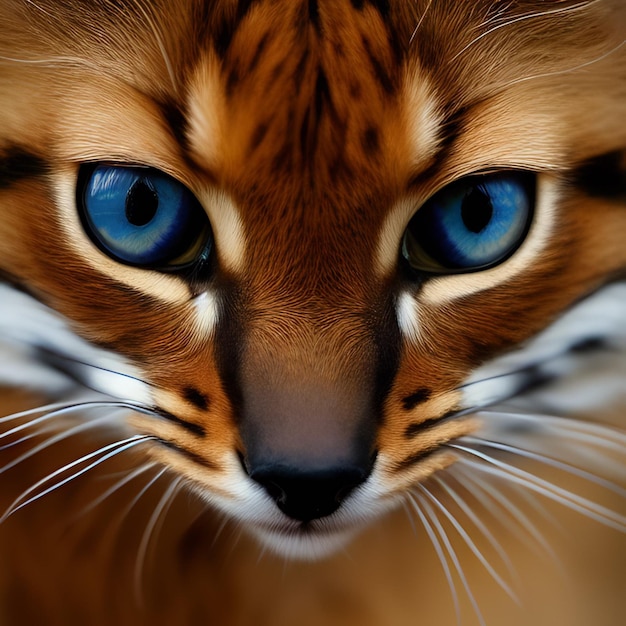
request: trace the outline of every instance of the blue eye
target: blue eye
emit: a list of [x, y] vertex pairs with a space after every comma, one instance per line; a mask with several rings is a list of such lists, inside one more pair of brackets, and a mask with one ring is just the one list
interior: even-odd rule
[[81, 173], [83, 182], [78, 195], [79, 208], [84, 227], [94, 243], [110, 256], [123, 263], [160, 269], [175, 269], [189, 265], [210, 251], [211, 231], [207, 216], [195, 197], [185, 186], [162, 172], [151, 168], [108, 165], [98, 165]]
[[411, 220], [403, 237], [402, 254], [413, 270], [433, 273], [452, 273], [485, 269], [505, 260], [519, 247], [527, 234], [532, 216], [534, 201], [534, 177], [528, 173], [518, 172], [507, 172], [490, 175], [469, 177], [453, 183], [436, 194], [419, 209]]

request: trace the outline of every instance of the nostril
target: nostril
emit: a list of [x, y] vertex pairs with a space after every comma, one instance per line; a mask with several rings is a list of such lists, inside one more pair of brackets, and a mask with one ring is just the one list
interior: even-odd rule
[[266, 492], [273, 498], [277, 505], [285, 514], [294, 519], [305, 522], [331, 515], [338, 509], [342, 502], [355, 488], [366, 480], [368, 472], [359, 467], [343, 466], [319, 470], [306, 470], [278, 464], [271, 464], [255, 468], [249, 472], [250, 477], [265, 488]]

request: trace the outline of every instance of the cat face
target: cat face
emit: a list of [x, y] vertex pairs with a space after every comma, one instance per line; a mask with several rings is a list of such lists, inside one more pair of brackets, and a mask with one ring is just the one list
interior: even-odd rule
[[512, 7], [498, 2], [258, 2], [181, 3], [174, 14], [166, 4], [148, 9], [134, 2], [90, 6], [5, 3], [1, 17], [0, 240], [0, 270], [8, 279], [59, 313], [90, 347], [115, 355], [118, 377], [106, 381], [85, 363], [71, 371], [82, 381], [143, 409], [127, 418], [134, 431], [154, 437], [144, 451], [178, 473], [204, 497], [241, 521], [275, 548], [291, 554], [318, 555], [338, 547], [360, 525], [399, 502], [410, 487], [456, 461], [455, 441], [481, 426], [470, 410], [481, 403], [464, 384], [479, 366], [530, 339], [575, 302], [626, 268], [626, 213], [617, 200], [623, 192], [625, 63], [619, 25], [625, 23], [622, 3], [519, 2]]

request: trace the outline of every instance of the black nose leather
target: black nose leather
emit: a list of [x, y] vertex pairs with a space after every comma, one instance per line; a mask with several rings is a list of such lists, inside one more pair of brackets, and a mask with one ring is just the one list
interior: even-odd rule
[[306, 522], [330, 515], [337, 510], [342, 502], [353, 489], [366, 480], [369, 471], [353, 466], [343, 466], [305, 471], [281, 464], [271, 464], [252, 469], [249, 473], [251, 478], [262, 485], [283, 512], [295, 520]]

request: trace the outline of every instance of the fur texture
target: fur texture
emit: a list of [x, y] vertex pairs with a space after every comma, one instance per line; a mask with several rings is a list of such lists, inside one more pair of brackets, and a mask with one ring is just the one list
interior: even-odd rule
[[[624, 435], [599, 423], [623, 427], [626, 402], [625, 188], [626, 8], [621, 0], [485, 2], [314, 0], [42, 1], [5, 0], [0, 7], [0, 229], [2, 400], [2, 534], [4, 611], [6, 623], [369, 624], [456, 623], [525, 623], [619, 624], [623, 606], [618, 593], [624, 550]], [[211, 220], [211, 255], [185, 272], [159, 271], [120, 263], [92, 243], [78, 213], [86, 164], [101, 162], [158, 168], [191, 189]], [[536, 180], [536, 206], [527, 237], [509, 259], [482, 271], [414, 276], [400, 262], [402, 237], [412, 217], [427, 200], [458, 179], [501, 170], [528, 171]], [[332, 514], [299, 522], [280, 512], [269, 490], [250, 477], [255, 457], [287, 455], [317, 469], [329, 455], [346, 462], [353, 444], [370, 457], [367, 476]], [[545, 519], [552, 515], [597, 546], [572, 556]], [[568, 555], [565, 569], [577, 572], [570, 586], [536, 574], [555, 567], [549, 550]], [[587, 594], [591, 570], [602, 572], [603, 586]], [[20, 409], [55, 404], [21, 417]], [[564, 602], [571, 588], [578, 594], [569, 607]], [[525, 542], [537, 549], [538, 561], [528, 555]], [[335, 553], [348, 545], [353, 561]], [[505, 598], [521, 595], [521, 609]]]

